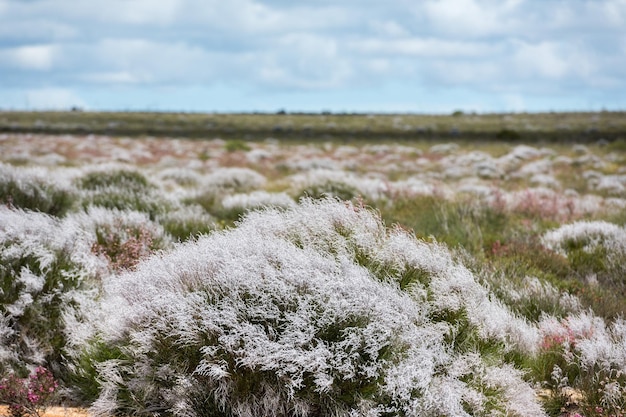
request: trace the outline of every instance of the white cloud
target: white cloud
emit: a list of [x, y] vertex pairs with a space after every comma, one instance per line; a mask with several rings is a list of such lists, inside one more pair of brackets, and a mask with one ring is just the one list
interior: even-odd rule
[[107, 9], [113, 13], [112, 17], [118, 17], [123, 21], [133, 24], [140, 24], [151, 23], [164, 24], [173, 23], [178, 15], [182, 12], [183, 4], [183, 0], [161, 0], [157, 1], [149, 0], [134, 0], [130, 1], [126, 0], [107, 0]]
[[562, 55], [560, 45], [553, 42], [544, 42], [537, 44], [529, 44], [523, 43], [519, 45], [513, 57], [513, 62], [515, 71], [520, 73], [524, 76], [535, 76], [544, 77], [550, 79], [558, 79], [570, 72], [570, 63]]
[[349, 59], [344, 58], [334, 38], [303, 34], [289, 34], [277, 40], [275, 48], [269, 54], [260, 54], [255, 57], [258, 61], [258, 72], [260, 81], [277, 86], [308, 89], [338, 87], [349, 81], [353, 73]]
[[55, 45], [28, 45], [1, 51], [0, 50], [0, 55], [6, 64], [22, 69], [43, 71], [51, 69], [53, 66], [57, 48]]
[[391, 0], [383, 3], [370, 0], [318, 0], [304, 3], [281, 0], [160, 0], [93, 0], [85, 3], [72, 0], [0, 1], [0, 79], [17, 88], [32, 89], [43, 84], [100, 88], [109, 85], [184, 88], [200, 85], [208, 87], [227, 85], [242, 94], [283, 94], [317, 90], [336, 93], [386, 85], [416, 85], [439, 94], [448, 88], [466, 88], [477, 94], [493, 94], [493, 100], [504, 103], [503, 94], [519, 96], [528, 104], [533, 94], [568, 95], [575, 89], [578, 97], [599, 91], [617, 96], [626, 95], [626, 0], [560, 0], [537, 2], [526, 0], [425, 0], [418, 2]]
[[613, 25], [623, 27], [626, 25], [626, 0], [611, 0], [604, 2], [603, 7], [604, 15], [608, 22], [609, 22]]
[[97, 72], [85, 74], [82, 79], [88, 82], [108, 84], [134, 84], [142, 82], [143, 80], [135, 74], [127, 71], [112, 71], [110, 72]]
[[423, 9], [433, 25], [448, 34], [478, 36], [497, 34], [510, 29], [510, 25], [515, 21], [516, 11], [523, 2], [519, 0], [498, 1], [494, 0], [428, 0], [423, 4]]
[[384, 56], [395, 55], [409, 55], [423, 57], [441, 57], [445, 56], [450, 57], [485, 57], [495, 52], [494, 46], [484, 42], [451, 41], [433, 38], [409, 38], [389, 40], [375, 39], [365, 39], [354, 42], [352, 45], [355, 49], [361, 52], [371, 54], [379, 54]]
[[376, 34], [386, 37], [406, 37], [410, 35], [410, 33], [407, 29], [397, 22], [392, 20], [380, 21], [376, 20], [372, 22], [371, 21], [370, 25]]

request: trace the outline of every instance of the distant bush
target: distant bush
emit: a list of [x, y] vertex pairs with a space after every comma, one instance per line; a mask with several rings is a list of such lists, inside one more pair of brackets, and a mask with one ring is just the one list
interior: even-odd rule
[[54, 180], [47, 177], [44, 173], [29, 169], [12, 167], [4, 164], [0, 164], [0, 204], [8, 205], [13, 207], [38, 211], [56, 216], [63, 216], [71, 209], [77, 198], [76, 193], [68, 186], [64, 186], [54, 182]]
[[207, 176], [205, 180], [205, 183], [207, 187], [218, 190], [227, 190], [231, 192], [245, 192], [254, 190], [262, 187], [266, 182], [266, 178], [259, 173], [251, 169], [245, 168], [221, 168], [214, 171]]
[[149, 214], [152, 219], [158, 214], [166, 211], [169, 205], [167, 200], [163, 199], [154, 185], [149, 182], [143, 173], [135, 170], [120, 168], [94, 170], [77, 179], [77, 185], [83, 192], [83, 207], [98, 206], [111, 209], [138, 211]]
[[[151, 415], [157, 413], [191, 416], [312, 416], [323, 415], [346, 416], [422, 416], [503, 414], [521, 416], [543, 416], [531, 387], [522, 380], [520, 372], [504, 362], [504, 353], [512, 350], [533, 351], [540, 335], [494, 300], [462, 265], [455, 263], [445, 247], [416, 240], [400, 229], [388, 230], [370, 210], [333, 200], [304, 200], [298, 208], [250, 213], [235, 229], [206, 236], [139, 264], [136, 271], [114, 276], [105, 285], [94, 344], [89, 348], [91, 369], [97, 369], [100, 394], [91, 411], [97, 415]], [[114, 357], [101, 353], [118, 349]]]
[[506, 141], [517, 141], [521, 139], [521, 137], [520, 133], [514, 130], [506, 128], [502, 129], [496, 133], [496, 139]]
[[562, 226], [546, 233], [543, 237], [544, 244], [551, 249], [566, 256], [572, 267], [582, 279], [590, 280], [596, 280], [601, 284], [620, 290], [626, 295], [626, 242], [626, 228], [610, 223], [602, 221], [588, 222], [582, 221]]
[[361, 178], [351, 173], [340, 170], [328, 169], [313, 169], [301, 174], [296, 174], [290, 178], [292, 185], [292, 193], [296, 199], [307, 197], [315, 199], [322, 199], [328, 197], [334, 197], [343, 200], [349, 200], [361, 196], [370, 201], [378, 200], [387, 197], [388, 191], [388, 186], [385, 182], [375, 178]]
[[295, 202], [290, 196], [285, 193], [271, 193], [260, 190], [249, 193], [240, 193], [228, 195], [224, 197], [221, 203], [221, 208], [216, 208], [214, 214], [223, 221], [236, 221], [245, 213], [250, 210], [261, 209], [267, 207], [280, 207], [285, 208], [294, 206]]
[[224, 146], [225, 148], [228, 152], [243, 151], [247, 151], [251, 150], [250, 146], [245, 142], [242, 140], [227, 140]]
[[194, 205], [184, 206], [177, 209], [163, 214], [157, 219], [158, 223], [162, 225], [166, 232], [172, 236], [175, 240], [184, 241], [190, 238], [200, 235], [205, 234], [217, 229], [215, 218], [207, 213], [201, 206]]
[[208, 212], [215, 215], [219, 215], [223, 208], [221, 204], [222, 199], [229, 194], [238, 193], [246, 193], [261, 188], [267, 181], [264, 176], [253, 170], [245, 168], [221, 168], [214, 171], [204, 178], [204, 183], [200, 188], [196, 195], [185, 199], [183, 203], [202, 206]]
[[316, 199], [321, 199], [329, 197], [335, 197], [344, 200], [351, 200], [359, 195], [358, 191], [355, 187], [340, 181], [326, 181], [328, 182], [313, 184], [301, 190], [296, 199], [299, 199], [305, 197]]

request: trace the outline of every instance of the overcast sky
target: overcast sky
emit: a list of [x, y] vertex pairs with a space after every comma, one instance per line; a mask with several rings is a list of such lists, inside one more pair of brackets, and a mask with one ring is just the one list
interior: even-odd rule
[[93, 110], [268, 111], [329, 111], [446, 113], [456, 109], [479, 112], [626, 109], [626, 0], [273, 0], [0, 0], [0, 109], [60, 109], [78, 106]]

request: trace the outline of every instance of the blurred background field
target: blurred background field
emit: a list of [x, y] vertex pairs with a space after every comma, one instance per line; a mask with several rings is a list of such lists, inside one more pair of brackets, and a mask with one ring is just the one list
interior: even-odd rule
[[626, 141], [626, 112], [534, 113], [481, 114], [458, 111], [447, 115], [405, 114], [334, 114], [329, 112], [316, 114], [288, 113], [281, 111], [274, 113], [153, 113], [131, 112], [95, 112], [75, 110], [77, 111], [33, 112], [0, 112], [0, 132], [99, 134], [123, 136], [164, 136], [198, 138], [212, 138], [216, 137], [245, 140], [262, 140], [270, 137], [289, 140], [303, 140], [378, 141], [401, 140], [405, 141], [428, 140], [493, 141], [539, 143], [547, 142], [582, 143]]

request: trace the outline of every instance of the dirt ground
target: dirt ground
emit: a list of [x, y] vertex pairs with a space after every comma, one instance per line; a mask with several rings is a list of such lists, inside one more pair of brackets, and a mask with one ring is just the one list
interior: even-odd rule
[[[46, 412], [40, 417], [88, 417], [87, 409], [72, 408], [66, 407], [50, 407], [46, 409]], [[9, 417], [10, 415], [7, 406], [0, 405], [0, 417]]]

